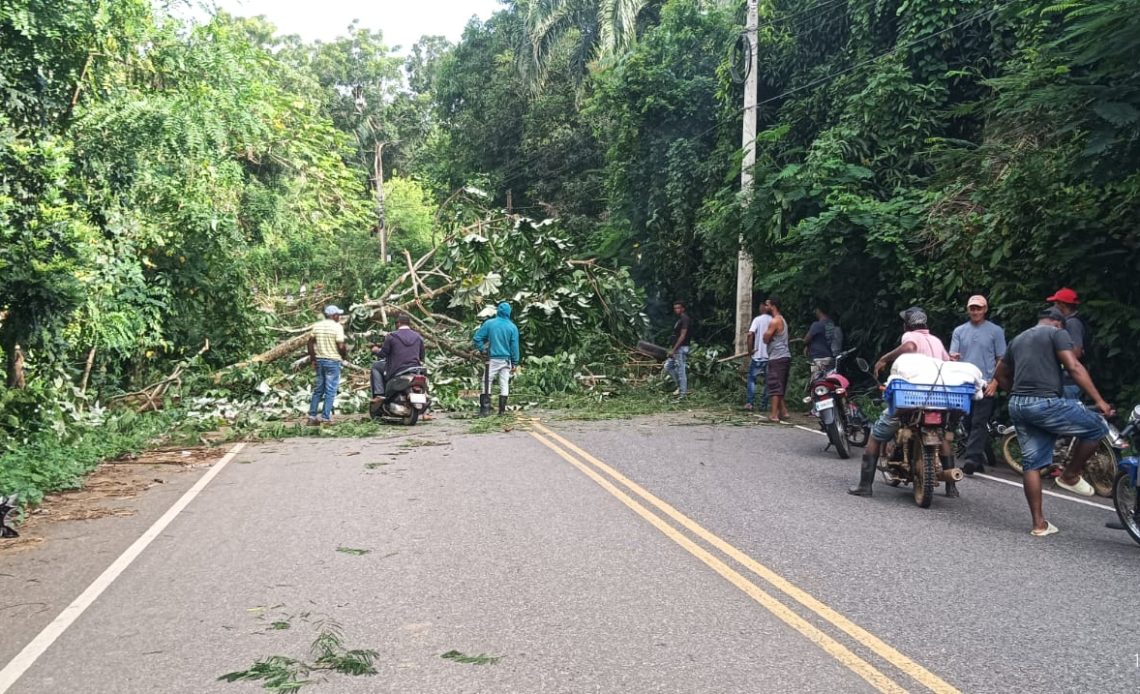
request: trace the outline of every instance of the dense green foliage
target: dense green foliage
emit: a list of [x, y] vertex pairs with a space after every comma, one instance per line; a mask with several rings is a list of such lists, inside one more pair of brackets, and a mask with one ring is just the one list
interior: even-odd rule
[[[478, 153], [452, 159], [454, 180], [484, 175], [496, 196], [524, 185], [527, 204], [542, 206], [559, 186], [590, 190], [552, 209], [589, 220], [573, 227], [600, 254], [627, 264], [650, 298], [649, 310], [664, 331], [672, 297], [690, 300], [702, 340], [726, 344], [732, 336], [737, 238], [742, 234], [757, 263], [756, 293], [780, 295], [796, 330], [804, 328], [816, 303], [832, 306], [852, 342], [871, 355], [898, 338], [897, 310], [912, 303], [926, 306], [943, 337], [964, 317], [964, 299], [985, 292], [1010, 337], [1033, 322], [1034, 312], [1059, 285], [1073, 286], [1084, 298], [1083, 313], [1095, 326], [1096, 346], [1089, 358], [1094, 374], [1111, 398], [1140, 398], [1140, 367], [1133, 357], [1140, 334], [1140, 256], [1137, 141], [1140, 136], [1139, 81], [1131, 55], [1140, 31], [1136, 0], [1100, 3], [986, 3], [931, 0], [816, 2], [782, 0], [761, 4], [759, 128], [754, 190], [739, 194], [741, 86], [730, 77], [744, 68], [734, 48], [744, 5], [674, 0], [638, 4], [638, 37], [601, 60], [594, 29], [611, 3], [522, 3], [470, 28], [445, 69], [453, 85], [444, 104], [479, 103], [469, 111], [447, 107], [438, 117], [461, 130], [470, 117], [486, 129], [477, 137], [453, 136], [451, 151]], [[580, 161], [565, 157], [554, 171], [531, 167], [538, 157], [520, 152], [520, 125], [536, 112], [577, 132]], [[525, 48], [548, 69], [566, 71], [534, 90], [524, 70], [509, 71]], [[579, 68], [584, 43], [593, 40], [594, 58], [573, 100], [556, 100]], [[536, 8], [572, 8], [558, 23], [535, 23]], [[606, 207], [600, 212], [586, 202], [598, 196]], [[490, 65], [499, 71], [487, 84]]]
[[[463, 234], [441, 258], [468, 281], [433, 307], [464, 324], [497, 294], [517, 299], [537, 381], [572, 386], [558, 371], [612, 361], [612, 344], [636, 339], [639, 308], [653, 320], [650, 338], [667, 332], [672, 298], [688, 300], [702, 345], [727, 347], [732, 341], [736, 251], [741, 237], [756, 260], [756, 293], [779, 295], [797, 333], [816, 304], [831, 305], [852, 344], [870, 356], [897, 339], [899, 308], [924, 304], [942, 337], [962, 318], [964, 299], [984, 292], [1009, 336], [1028, 326], [1045, 296], [1062, 284], [1078, 289], [1097, 338], [1088, 362], [1106, 394], [1124, 406], [1140, 396], [1140, 145], [1139, 0], [982, 3], [975, 0], [774, 0], [761, 4], [758, 132], [754, 188], [739, 192], [742, 3], [707, 0], [514, 0], [486, 21], [473, 20], [457, 44], [428, 35], [403, 58], [386, 47], [381, 27], [352, 26], [336, 41], [311, 43], [278, 35], [268, 21], [219, 14], [200, 26], [176, 22], [142, 0], [102, 3], [13, 0], [0, 6], [0, 335], [7, 386], [0, 390], [0, 451], [72, 425], [95, 403], [151, 382], [210, 341], [201, 368], [228, 365], [276, 342], [280, 328], [303, 325], [322, 301], [351, 304], [374, 296], [402, 270], [404, 250], [416, 256], [479, 215], [456, 201], [456, 190], [485, 190], [492, 206], [559, 224], [526, 226], [499, 235]], [[613, 284], [612, 306], [585, 305], [600, 276]], [[393, 264], [378, 257], [381, 218]]]

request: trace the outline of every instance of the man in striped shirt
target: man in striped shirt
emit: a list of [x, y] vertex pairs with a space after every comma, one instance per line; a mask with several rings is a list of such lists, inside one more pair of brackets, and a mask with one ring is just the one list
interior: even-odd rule
[[[338, 388], [342, 363], [347, 360], [347, 353], [345, 331], [340, 322], [343, 311], [335, 305], [329, 305], [324, 310], [325, 318], [312, 326], [307, 346], [309, 357], [314, 369], [315, 381], [310, 405], [308, 421], [309, 425], [330, 424], [334, 401]], [[318, 418], [318, 410], [323, 403], [323, 408]]]

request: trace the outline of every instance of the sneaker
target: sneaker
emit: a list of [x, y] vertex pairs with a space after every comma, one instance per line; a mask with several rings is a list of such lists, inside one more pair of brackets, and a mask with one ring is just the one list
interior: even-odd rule
[[318, 426], [320, 423], [320, 419], [317, 417], [313, 417], [308, 417], [306, 422], [308, 426]]
[[1077, 483], [1071, 484], [1065, 482], [1061, 476], [1058, 476], [1055, 481], [1057, 485], [1076, 494], [1087, 497], [1091, 497], [1095, 495], [1095, 489], [1083, 477], [1078, 479]]
[[748, 403], [743, 406], [744, 411], [751, 412], [753, 411], [753, 405], [750, 403]]

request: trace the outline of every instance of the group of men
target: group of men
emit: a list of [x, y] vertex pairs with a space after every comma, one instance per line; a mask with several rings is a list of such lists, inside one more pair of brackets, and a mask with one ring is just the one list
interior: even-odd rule
[[[348, 358], [345, 330], [341, 322], [344, 312], [334, 304], [324, 308], [324, 318], [311, 327], [307, 344], [308, 354], [315, 376], [308, 418], [309, 425], [331, 424], [335, 397], [338, 390], [341, 371]], [[499, 386], [498, 413], [506, 413], [511, 376], [517, 372], [520, 356], [518, 328], [511, 319], [512, 307], [505, 301], [497, 304], [495, 316], [483, 322], [473, 336], [473, 343], [477, 351], [486, 357], [480, 401], [480, 416], [488, 416], [491, 411], [491, 385], [497, 379]], [[426, 347], [423, 337], [411, 327], [411, 317], [401, 312], [395, 316], [396, 330], [387, 333], [382, 342], [372, 342], [371, 391], [373, 402], [378, 404], [394, 394], [385, 391], [393, 377], [410, 369], [423, 366], [426, 355]]]
[[[1080, 474], [1108, 430], [1104, 419], [1079, 401], [1081, 391], [1102, 415], [1111, 416], [1113, 409], [1100, 394], [1082, 363], [1088, 328], [1078, 315], [1079, 297], [1074, 290], [1064, 287], [1045, 300], [1053, 304], [1040, 312], [1037, 324], [1016, 336], [1007, 346], [1002, 328], [987, 319], [988, 300], [979, 294], [967, 300], [968, 321], [954, 329], [949, 350], [928, 329], [926, 312], [915, 306], [901, 312], [904, 331], [898, 347], [879, 358], [875, 365], [876, 375], [903, 353], [919, 353], [938, 360], [961, 360], [977, 366], [986, 382], [982, 400], [975, 400], [967, 425], [968, 434], [964, 472], [972, 474], [983, 469], [988, 441], [988, 423], [993, 414], [998, 388], [1009, 394], [1009, 414], [1015, 428], [1022, 453], [1023, 484], [1032, 519], [1031, 535], [1042, 537], [1059, 531], [1043, 515], [1041, 471], [1053, 464], [1054, 443], [1059, 436], [1073, 436], [1077, 441], [1072, 455], [1056, 484], [1081, 496], [1093, 496], [1093, 488]], [[860, 480], [848, 493], [859, 496], [871, 496], [881, 446], [892, 438], [900, 426], [898, 418], [885, 411], [874, 425], [861, 463]], [[944, 469], [956, 467], [953, 450], [945, 443], [942, 453]], [[959, 496], [955, 483], [947, 483], [946, 496]]]

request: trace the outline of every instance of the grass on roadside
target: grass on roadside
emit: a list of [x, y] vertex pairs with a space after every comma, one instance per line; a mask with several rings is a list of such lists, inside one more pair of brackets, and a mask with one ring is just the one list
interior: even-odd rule
[[176, 413], [165, 412], [141, 414], [127, 413], [109, 418], [102, 426], [77, 430], [65, 439], [50, 431], [41, 432], [25, 444], [0, 455], [0, 493], [18, 495], [21, 505], [39, 505], [46, 493], [81, 487], [84, 476], [93, 470], [103, 461], [144, 450], [177, 426], [179, 418]]

